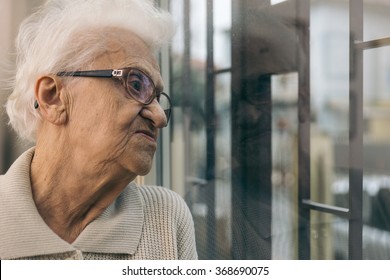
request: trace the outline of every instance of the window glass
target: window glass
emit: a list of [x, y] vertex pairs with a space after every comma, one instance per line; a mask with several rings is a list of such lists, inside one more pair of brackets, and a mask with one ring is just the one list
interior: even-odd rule
[[390, 2], [386, 0], [364, 0], [364, 7], [363, 11], [364, 15], [364, 40], [366, 41], [379, 39], [386, 38], [390, 37], [390, 31], [388, 27], [389, 22], [390, 6]]
[[349, 136], [349, 9], [347, 1], [312, 1], [310, 10], [311, 18], [310, 38], [311, 42], [310, 72], [311, 76], [311, 112], [312, 116], [311, 137], [311, 192], [313, 200], [323, 203], [332, 204], [339, 206], [349, 207], [331, 196], [333, 192], [341, 192], [348, 193], [349, 152], [348, 154]]
[[349, 221], [345, 219], [334, 216], [334, 215], [312, 211], [312, 218], [317, 222], [313, 222], [311, 229], [311, 237], [312, 247], [311, 249], [312, 259], [324, 259], [345, 260], [349, 259], [349, 251], [348, 247], [349, 239]]
[[298, 179], [297, 169], [298, 151], [297, 141], [298, 133], [297, 119], [298, 113], [298, 74], [294, 72], [285, 74], [273, 75], [271, 79], [272, 105], [272, 236], [273, 240], [272, 255], [272, 259], [293, 259], [297, 258], [294, 242], [296, 235], [295, 230], [297, 226], [297, 218], [295, 208], [297, 204], [297, 196], [296, 198]]
[[364, 227], [363, 236], [364, 258], [369, 259], [380, 259], [385, 257], [389, 258], [390, 240], [390, 167], [389, 163], [390, 155], [390, 136], [388, 132], [390, 128], [390, 46], [366, 50], [364, 53], [364, 141], [363, 154], [364, 158], [363, 205], [363, 217]]
[[231, 67], [231, 39], [230, 35], [231, 31], [231, 1], [221, 0], [214, 0], [214, 43], [215, 47], [214, 56], [214, 66], [217, 70], [221, 69], [225, 69]]
[[[172, 158], [173, 189], [183, 194], [194, 216], [199, 257], [203, 259], [255, 258], [300, 259], [300, 241], [310, 245], [310, 259], [348, 259], [348, 220], [317, 210], [309, 211], [308, 235], [304, 241], [299, 236], [302, 229], [299, 211], [303, 204], [299, 199], [303, 193], [299, 182], [299, 169], [308, 165], [310, 176], [310, 201], [347, 211], [351, 194], [349, 186], [350, 109], [350, 73], [359, 69], [350, 69], [350, 5], [357, 5], [352, 1], [332, 1], [322, 0], [300, 1], [263, 1], [247, 0], [243, 6], [240, 1], [188, 1], [171, 0], [170, 6], [178, 25], [178, 32], [171, 48], [171, 61], [172, 65], [171, 88], [176, 113], [173, 120], [171, 152]], [[390, 95], [387, 91], [388, 81], [388, 48], [364, 51], [364, 145], [361, 151], [364, 155], [364, 195], [363, 199], [364, 243], [376, 242], [365, 239], [371, 229], [386, 233], [387, 219], [383, 217], [384, 206], [378, 207], [383, 196], [383, 191], [378, 195], [380, 187], [371, 187], [387, 184], [386, 166], [382, 162], [388, 162], [386, 151], [376, 156], [378, 150], [385, 151], [389, 141], [386, 135], [386, 111]], [[363, 27], [366, 40], [384, 37], [388, 19], [386, 1], [365, 1]], [[302, 133], [306, 116], [300, 115], [302, 111], [310, 111], [308, 134]], [[364, 248], [364, 258], [381, 258], [370, 253], [379, 243]], [[207, 58], [212, 51], [215, 75], [207, 71]], [[207, 4], [213, 2], [213, 22], [207, 23]], [[207, 33], [211, 29], [214, 33], [212, 48], [207, 48]], [[210, 114], [214, 114], [215, 125], [211, 140], [209, 130]], [[211, 93], [214, 99], [213, 113], [207, 105]], [[308, 83], [310, 104], [305, 103], [305, 87]], [[299, 153], [299, 143], [311, 143]], [[212, 92], [206, 90], [210, 81], [215, 85]], [[210, 167], [214, 177], [209, 179]], [[216, 146], [210, 150], [210, 143]]]
[[219, 258], [226, 259], [231, 259], [232, 241], [232, 235], [231, 231], [232, 225], [232, 217], [231, 213], [232, 203], [231, 174], [231, 122], [230, 105], [231, 73], [224, 73], [216, 76], [215, 85], [215, 98], [218, 102], [215, 103], [216, 117], [216, 126], [215, 145], [216, 149], [215, 166], [215, 213], [216, 217], [215, 222], [216, 238], [218, 254], [215, 255]]

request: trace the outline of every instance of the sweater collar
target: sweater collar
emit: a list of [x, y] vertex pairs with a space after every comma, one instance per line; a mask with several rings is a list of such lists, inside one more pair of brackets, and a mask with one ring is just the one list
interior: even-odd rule
[[130, 183], [117, 199], [96, 219], [87, 226], [74, 242], [70, 244], [63, 240], [48, 227], [39, 214], [32, 197], [30, 178], [30, 166], [35, 149], [31, 148], [19, 157], [10, 168], [6, 174], [0, 177], [0, 259], [22, 258], [33, 256], [56, 254], [80, 250], [84, 252], [103, 253], [134, 254], [140, 242], [144, 218], [143, 205], [140, 193], [135, 183]]

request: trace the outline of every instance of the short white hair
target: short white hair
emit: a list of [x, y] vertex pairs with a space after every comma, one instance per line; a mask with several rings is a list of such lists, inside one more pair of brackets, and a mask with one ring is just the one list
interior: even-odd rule
[[154, 6], [152, 0], [50, 0], [37, 11], [22, 22], [16, 42], [17, 57], [16, 64], [16, 72], [12, 82], [13, 91], [8, 99], [6, 107], [11, 125], [22, 139], [35, 142], [37, 126], [40, 120], [40, 115], [34, 108], [34, 85], [36, 80], [40, 75], [54, 73], [61, 71], [74, 71], [93, 61], [94, 57], [106, 50], [107, 40], [102, 40], [104, 35], [97, 32], [101, 29], [113, 27], [128, 30], [139, 36], [152, 50], [156, 51], [169, 41], [174, 33], [174, 26], [172, 18], [168, 12], [161, 10]]

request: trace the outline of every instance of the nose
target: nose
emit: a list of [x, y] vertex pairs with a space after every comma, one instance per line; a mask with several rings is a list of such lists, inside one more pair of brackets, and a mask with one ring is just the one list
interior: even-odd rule
[[167, 120], [168, 122], [166, 115], [164, 111], [155, 98], [153, 102], [148, 105], [145, 105], [143, 109], [142, 109], [140, 113], [143, 118], [149, 119], [152, 123], [154, 127], [158, 128], [162, 128], [167, 126]]

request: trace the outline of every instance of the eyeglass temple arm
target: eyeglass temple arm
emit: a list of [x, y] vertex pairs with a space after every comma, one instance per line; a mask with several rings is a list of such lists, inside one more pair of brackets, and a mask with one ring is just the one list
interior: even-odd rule
[[58, 71], [57, 76], [70, 76], [89, 77], [105, 77], [109, 78], [114, 76], [118, 76], [117, 71], [121, 71], [119, 70], [92, 70], [90, 71], [83, 71], [63, 72], [59, 72]]

